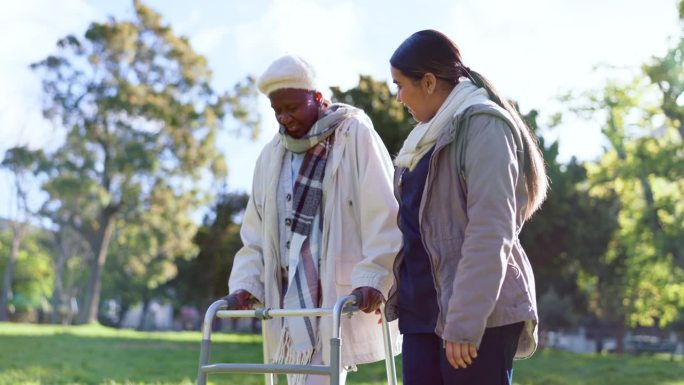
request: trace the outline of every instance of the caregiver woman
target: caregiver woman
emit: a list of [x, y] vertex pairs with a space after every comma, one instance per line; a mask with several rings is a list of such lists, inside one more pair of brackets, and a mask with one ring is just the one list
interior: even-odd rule
[[397, 48], [390, 60], [392, 77], [398, 88], [397, 100], [404, 104], [418, 124], [409, 135], [395, 161], [395, 194], [400, 204], [399, 224], [403, 234], [403, 248], [394, 264], [395, 284], [389, 293], [387, 308], [389, 320], [398, 318], [403, 340], [403, 381], [404, 385], [425, 384], [484, 384], [491, 385], [512, 383], [512, 359], [531, 357], [537, 346], [537, 315], [533, 272], [518, 237], [524, 223], [539, 207], [547, 193], [547, 177], [538, 141], [511, 104], [501, 96], [483, 76], [465, 66], [455, 43], [439, 31], [425, 30], [413, 34]]

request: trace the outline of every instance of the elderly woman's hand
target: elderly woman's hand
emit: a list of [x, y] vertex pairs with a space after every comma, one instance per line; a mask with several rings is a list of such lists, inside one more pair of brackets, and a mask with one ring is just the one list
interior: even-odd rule
[[357, 302], [356, 304], [359, 309], [360, 310], [366, 313], [377, 312], [382, 302], [384, 301], [384, 297], [380, 291], [372, 287], [366, 286], [362, 287], [359, 287], [353, 290], [351, 294], [357, 298]]
[[249, 292], [245, 290], [236, 290], [236, 291], [228, 295], [221, 298], [227, 302], [227, 310], [250, 310], [257, 301], [256, 297], [255, 297]]

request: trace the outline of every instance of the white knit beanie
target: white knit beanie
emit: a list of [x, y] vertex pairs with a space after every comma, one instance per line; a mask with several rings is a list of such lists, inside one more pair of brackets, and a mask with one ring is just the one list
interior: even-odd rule
[[289, 88], [294, 89], [300, 89], [313, 91], [317, 90], [316, 77], [315, 71], [310, 64], [300, 57], [292, 55], [286, 55], [274, 61], [260, 77], [257, 81], [257, 86], [261, 92], [268, 96], [271, 93], [277, 90]]

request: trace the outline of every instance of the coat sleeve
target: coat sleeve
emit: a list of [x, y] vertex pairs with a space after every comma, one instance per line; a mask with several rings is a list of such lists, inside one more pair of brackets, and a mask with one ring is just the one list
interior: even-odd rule
[[397, 222], [398, 204], [393, 193], [393, 166], [386, 148], [375, 131], [369, 118], [364, 116], [358, 119], [355, 142], [358, 182], [355, 187], [357, 192], [359, 224], [362, 243], [362, 259], [354, 268], [352, 272], [352, 287], [370, 286], [379, 289], [386, 298], [393, 281], [392, 266], [397, 255], [400, 250], [402, 237]]
[[240, 289], [248, 291], [262, 303], [264, 303], [265, 293], [263, 278], [264, 274], [262, 215], [262, 208], [259, 203], [264, 192], [262, 186], [262, 153], [257, 161], [253, 177], [252, 192], [247, 205], [240, 231], [240, 235], [243, 247], [236, 253], [230, 275], [228, 284], [230, 293]]
[[510, 128], [503, 120], [487, 115], [480, 115], [472, 118], [468, 131], [465, 167], [467, 190], [467, 209], [468, 223], [465, 229], [462, 250], [462, 255], [457, 267], [445, 321], [444, 340], [461, 343], [468, 342], [479, 346], [486, 327], [487, 319], [492, 312], [499, 297], [515, 235], [515, 221], [516, 203], [515, 190], [519, 171], [516, 156], [516, 147]]

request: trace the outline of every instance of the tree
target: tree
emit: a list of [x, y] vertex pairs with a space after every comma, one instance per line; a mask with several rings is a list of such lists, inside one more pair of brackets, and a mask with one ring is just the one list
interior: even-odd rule
[[32, 178], [31, 166], [42, 159], [43, 154], [39, 151], [30, 151], [27, 147], [19, 146], [11, 149], [7, 151], [3, 160], [1, 166], [9, 170], [12, 174], [14, 181], [14, 190], [16, 199], [15, 216], [14, 220], [10, 221], [10, 226], [12, 230], [12, 234], [11, 246], [9, 256], [4, 268], [2, 283], [0, 290], [0, 321], [6, 321], [8, 318], [7, 307], [13, 296], [12, 291], [15, 265], [17, 261], [22, 241], [29, 227], [29, 220], [32, 214], [30, 211], [27, 198], [29, 185], [29, 179]]
[[[684, 175], [682, 144], [684, 140], [684, 105], [681, 100], [684, 94], [684, 33], [677, 45], [668, 51], [663, 58], [654, 58], [652, 63], [643, 67], [644, 71], [653, 84], [657, 85], [661, 95], [660, 109], [666, 118], [662, 131], [662, 136], [673, 136], [667, 141], [658, 141], [659, 148], [657, 160], [647, 166], [659, 166], [655, 171], [671, 180], [681, 180]], [[667, 234], [666, 225], [661, 219], [654, 201], [653, 192], [646, 180], [642, 178], [641, 182], [649, 210], [648, 219], [651, 230], [662, 238], [666, 238], [667, 248], [680, 268], [684, 269], [684, 242], [681, 237], [677, 240], [678, 234]], [[679, 6], [680, 24], [684, 27], [684, 1], [680, 1]], [[638, 150], [642, 153], [650, 149], [646, 147], [652, 146], [650, 142], [645, 144]], [[674, 128], [679, 135], [678, 141], [675, 137]]]
[[[33, 320], [37, 311], [39, 320], [41, 315], [45, 316], [48, 309], [48, 300], [52, 291], [52, 270], [50, 265], [49, 242], [49, 233], [32, 226], [28, 226], [25, 232], [21, 247], [18, 251], [16, 257], [16, 264], [13, 274], [12, 290], [14, 294], [9, 304], [16, 320], [25, 321]], [[7, 231], [0, 231], [0, 269], [6, 268], [11, 251], [11, 244], [7, 241], [12, 239], [13, 235], [11, 230]]]
[[[520, 235], [521, 241], [534, 269], [539, 306], [540, 324], [547, 329], [558, 329], [574, 327], [587, 313], [587, 298], [579, 289], [577, 283], [583, 264], [591, 264], [605, 252], [606, 246], [616, 227], [615, 218], [611, 210], [613, 203], [610, 198], [604, 199], [591, 196], [588, 190], [586, 168], [573, 158], [566, 164], [562, 164], [557, 160], [559, 142], [547, 144], [543, 137], [539, 138], [550, 181], [550, 189], [546, 200], [540, 209], [524, 227]], [[537, 120], [538, 112], [533, 110], [524, 115], [525, 120], [537, 133], [539, 129]], [[558, 115], [548, 124], [552, 128], [561, 122], [562, 116]], [[560, 309], [558, 303], [566, 304]], [[558, 314], [558, 310], [563, 310], [563, 315]]]
[[50, 323], [61, 324], [67, 325], [71, 323], [75, 314], [73, 314], [79, 290], [86, 278], [82, 268], [83, 263], [88, 260], [89, 247], [82, 237], [69, 226], [61, 224], [53, 234], [53, 250], [57, 250], [52, 257], [52, 268], [54, 272], [54, 281], [51, 302], [52, 311]]
[[661, 327], [675, 321], [684, 302], [683, 266], [680, 262], [684, 236], [684, 204], [681, 199], [684, 193], [682, 139], [675, 120], [669, 118], [667, 110], [653, 101], [669, 98], [643, 74], [628, 82], [609, 80], [603, 90], [588, 94], [584, 106], [576, 111], [594, 120], [601, 122], [602, 130], [610, 145], [598, 163], [588, 166], [590, 193], [596, 197], [616, 197], [615, 217], [619, 225], [608, 243], [607, 251], [593, 264], [584, 266], [585, 277], [583, 285], [591, 297], [592, 308], [597, 317], [614, 324], [618, 345], [617, 350], [622, 351], [622, 339], [627, 326], [650, 325], [657, 321]]
[[112, 256], [106, 264], [109, 276], [106, 282], [110, 283], [103, 292], [114, 298], [119, 298], [123, 311], [135, 303], [142, 302], [143, 308], [139, 329], [143, 329], [150, 302], [159, 292], [165, 283], [177, 275], [177, 260], [182, 259], [190, 259], [194, 254], [194, 246], [192, 242], [197, 226], [183, 210], [189, 206], [187, 200], [193, 199], [191, 192], [179, 194], [166, 187], [162, 181], [158, 181], [152, 189], [147, 201], [142, 204], [140, 209], [128, 217], [121, 219], [126, 223], [118, 227], [118, 235], [113, 243], [111, 252]]
[[[588, 301], [588, 309], [595, 323], [613, 331], [617, 341], [617, 351], [621, 352], [625, 328], [657, 323], [661, 326], [676, 323], [684, 303], [684, 287], [681, 283], [684, 265], [682, 261], [684, 209], [681, 199], [684, 188], [682, 183], [683, 161], [682, 143], [684, 110], [681, 106], [681, 97], [684, 90], [683, 39], [662, 58], [655, 58], [651, 65], [644, 66], [642, 73], [632, 74], [628, 82], [609, 79], [602, 89], [588, 92], [582, 96], [572, 95], [564, 100], [572, 112], [599, 125], [609, 144], [599, 162], [580, 166], [586, 176], [575, 190], [570, 189], [571, 195], [581, 194], [581, 200], [588, 204], [579, 204], [573, 199], [563, 199], [562, 203], [569, 206], [571, 229], [590, 229], [579, 246], [561, 247], [578, 259], [575, 268], [576, 286], [582, 290]], [[558, 188], [554, 179], [550, 198], [540, 213], [544, 215]], [[680, 17], [684, 15], [684, 2], [680, 2]], [[550, 173], [553, 180], [553, 166]]]
[[223, 177], [227, 171], [223, 157], [217, 150], [215, 140], [226, 116], [231, 114], [244, 124], [252, 127], [258, 119], [240, 103], [254, 94], [253, 80], [249, 78], [236, 86], [233, 92], [218, 93], [210, 86], [211, 74], [204, 57], [195, 53], [186, 38], [176, 36], [169, 26], [162, 24], [161, 16], [136, 0], [134, 20], [118, 21], [113, 18], [104, 23], [92, 23], [81, 39], [71, 35], [57, 42], [59, 52], [31, 66], [41, 74], [46, 98], [44, 115], [66, 129], [66, 142], [51, 155], [49, 163], [42, 170], [50, 180], [42, 186], [49, 196], [44, 214], [57, 223], [67, 223], [81, 234], [90, 246], [92, 255], [80, 322], [93, 322], [96, 318], [101, 291], [102, 275], [112, 237], [121, 218], [140, 209], [153, 193], [187, 197], [177, 212], [188, 214], [210, 198], [206, 187], [212, 176]]

